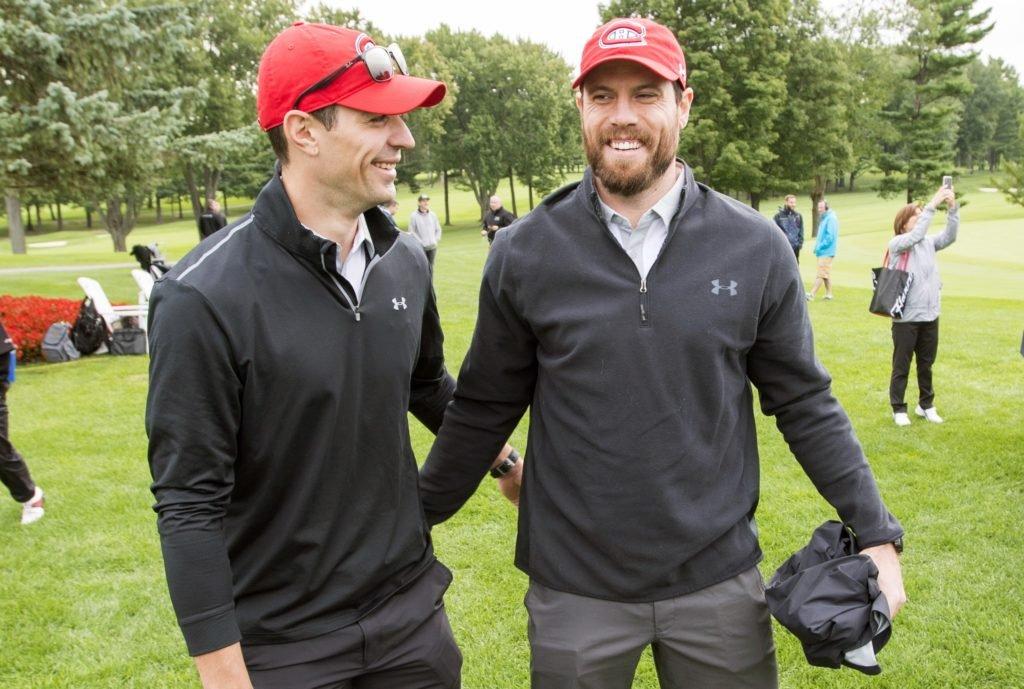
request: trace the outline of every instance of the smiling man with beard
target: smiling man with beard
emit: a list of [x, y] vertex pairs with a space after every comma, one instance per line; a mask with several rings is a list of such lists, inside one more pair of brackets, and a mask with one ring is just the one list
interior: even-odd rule
[[582, 181], [561, 189], [495, 239], [480, 289], [478, 322], [454, 397], [419, 481], [428, 522], [441, 523], [461, 507], [529, 406], [528, 460], [493, 469], [506, 493], [520, 499], [516, 565], [531, 577], [527, 600], [533, 689], [629, 688], [642, 651], [650, 645], [662, 687], [776, 687], [777, 673], [770, 621], [757, 564], [761, 558], [754, 516], [759, 496], [759, 465], [751, 383], [813, 484], [857, 535], [858, 545], [878, 563], [880, 584], [894, 613], [905, 601], [896, 547], [903, 530], [886, 508], [846, 415], [831, 393], [829, 376], [814, 357], [811, 331], [795, 258], [783, 233], [754, 210], [695, 181], [690, 167], [674, 156], [694, 98], [677, 38], [664, 27], [644, 19], [616, 19], [597, 30], [584, 49], [576, 95], [589, 165]]

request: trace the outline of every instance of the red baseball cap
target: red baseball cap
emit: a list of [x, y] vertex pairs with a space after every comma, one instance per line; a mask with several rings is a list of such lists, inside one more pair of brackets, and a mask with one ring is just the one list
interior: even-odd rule
[[[276, 36], [267, 47], [261, 59], [258, 76], [257, 99], [258, 121], [264, 131], [282, 124], [286, 112], [295, 109], [296, 101], [304, 91], [376, 44], [367, 34], [347, 28], [323, 24], [297, 22]], [[442, 82], [403, 75], [397, 72], [387, 81], [375, 82], [366, 67], [357, 63], [323, 88], [309, 93], [301, 102], [301, 111], [310, 112], [335, 104], [366, 112], [387, 115], [403, 114], [421, 107], [433, 107], [444, 98], [446, 87]]]
[[585, 45], [580, 64], [580, 72], [572, 84], [572, 88], [578, 88], [588, 73], [596, 67], [609, 61], [626, 60], [640, 64], [669, 81], [677, 81], [686, 89], [686, 66], [684, 54], [674, 33], [664, 26], [647, 19], [635, 18], [616, 18], [598, 28]]

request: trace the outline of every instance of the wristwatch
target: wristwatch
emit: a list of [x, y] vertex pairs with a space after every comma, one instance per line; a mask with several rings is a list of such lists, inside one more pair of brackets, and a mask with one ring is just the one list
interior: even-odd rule
[[891, 542], [895, 549], [898, 554], [902, 554], [904, 549], [904, 541], [902, 536]]
[[497, 479], [502, 477], [511, 472], [518, 462], [519, 462], [520, 456], [516, 450], [512, 449], [508, 456], [499, 464], [490, 469], [490, 474], [492, 477]]

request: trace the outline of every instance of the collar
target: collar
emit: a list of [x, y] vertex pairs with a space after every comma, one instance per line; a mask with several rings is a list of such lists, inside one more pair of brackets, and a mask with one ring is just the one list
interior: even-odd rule
[[[698, 199], [707, 188], [695, 181], [692, 170], [682, 159], [675, 159], [684, 166], [680, 177], [685, 177], [682, 187], [681, 200], [678, 208], [668, 228], [668, 234], [666, 241], [672, 238], [681, 219], [698, 203]], [[581, 181], [566, 188], [567, 193], [575, 194], [579, 201], [593, 213], [595, 219], [601, 222], [602, 226], [607, 228], [607, 224], [603, 222], [603, 217], [597, 192], [595, 187], [592, 169], [588, 166], [585, 170]], [[560, 195], [556, 191], [549, 199], [556, 198]], [[547, 203], [547, 199], [541, 203]]]
[[[364, 214], [357, 217], [357, 229], [349, 255], [361, 249], [365, 243], [368, 256], [370, 259], [376, 254], [375, 247], [370, 236], [367, 223]], [[319, 234], [313, 229], [303, 224], [302, 227], [313, 234], [319, 239], [330, 242], [334, 245], [338, 244]]]
[[[671, 188], [654, 206], [641, 216], [640, 225], [652, 213], [660, 217], [667, 227], [671, 222], [681, 203], [683, 193], [686, 183], [685, 165], [677, 161], [679, 168], [679, 173], [676, 181]], [[603, 219], [607, 224], [611, 224], [615, 218], [619, 218], [629, 230], [636, 229], [630, 227], [628, 221], [619, 213], [605, 203], [598, 194], [597, 196]]]
[[[335, 242], [318, 236], [303, 226], [296, 217], [294, 209], [280, 178], [280, 167], [258, 195], [252, 209], [252, 213], [256, 226], [294, 255], [318, 265], [322, 263], [322, 256], [335, 246]], [[383, 211], [376, 206], [371, 206], [362, 215], [361, 232], [365, 231], [373, 248], [373, 253], [381, 255], [387, 252], [398, 238], [399, 232]], [[357, 233], [356, 243], [360, 239]]]

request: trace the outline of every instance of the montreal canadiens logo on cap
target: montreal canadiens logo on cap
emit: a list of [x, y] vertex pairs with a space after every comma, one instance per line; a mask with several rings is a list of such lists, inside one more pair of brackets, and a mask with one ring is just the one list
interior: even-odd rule
[[647, 45], [646, 38], [646, 28], [641, 24], [630, 21], [622, 21], [609, 26], [601, 36], [598, 42], [599, 47], [606, 49], [629, 47], [639, 47]]

